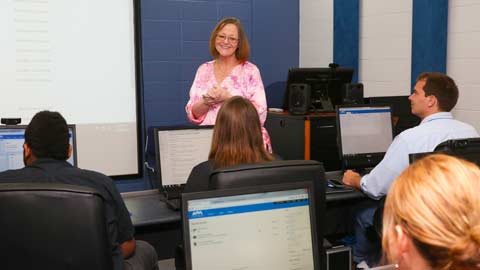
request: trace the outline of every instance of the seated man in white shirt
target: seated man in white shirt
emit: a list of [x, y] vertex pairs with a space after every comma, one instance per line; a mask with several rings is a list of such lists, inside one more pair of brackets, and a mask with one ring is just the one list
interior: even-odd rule
[[[411, 111], [422, 120], [420, 124], [401, 133], [396, 137], [388, 149], [383, 160], [368, 174], [361, 176], [355, 172], [348, 169], [343, 175], [343, 184], [359, 189], [371, 198], [378, 200], [385, 196], [394, 180], [409, 164], [409, 153], [432, 152], [437, 145], [447, 140], [465, 138], [480, 137], [475, 128], [468, 124], [455, 120], [450, 112], [456, 104], [458, 99], [458, 89], [455, 82], [445, 74], [433, 73], [423, 73], [418, 76], [414, 90], [409, 99], [411, 103]], [[366, 236], [366, 229], [373, 224], [373, 218], [376, 208], [369, 208], [358, 212], [355, 227], [355, 234], [357, 242], [354, 247], [354, 261], [358, 263], [364, 260], [370, 264], [375, 264], [375, 256], [378, 251], [372, 249], [372, 244]]]

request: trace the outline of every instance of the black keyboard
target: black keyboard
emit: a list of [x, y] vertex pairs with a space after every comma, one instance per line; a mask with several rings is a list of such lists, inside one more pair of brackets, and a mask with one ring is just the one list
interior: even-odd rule
[[169, 208], [173, 210], [178, 211], [181, 209], [181, 193], [183, 193], [185, 186], [184, 184], [180, 185], [166, 185], [162, 187], [163, 189], [164, 197], [163, 201], [166, 203]]
[[167, 185], [163, 186], [163, 191], [167, 199], [175, 199], [180, 198], [181, 193], [183, 193], [185, 186], [184, 184], [180, 185]]
[[179, 198], [175, 198], [177, 199], [166, 199], [165, 202], [169, 208], [175, 211], [179, 211], [181, 208], [181, 199]]

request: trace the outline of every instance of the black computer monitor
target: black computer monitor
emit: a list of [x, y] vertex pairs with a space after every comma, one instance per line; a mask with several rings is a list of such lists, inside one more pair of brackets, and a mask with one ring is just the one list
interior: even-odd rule
[[388, 148], [393, 140], [393, 133], [392, 112], [391, 105], [371, 104], [369, 105], [351, 105], [337, 106], [337, 132], [340, 156], [342, 160], [343, 167], [346, 169], [362, 169], [374, 167], [382, 160]]
[[[23, 160], [23, 145], [25, 141], [25, 131], [27, 127], [26, 125], [16, 125], [14, 126], [0, 126], [0, 171], [6, 171], [6, 170], [23, 168], [25, 166]], [[71, 164], [77, 167], [76, 140], [76, 132], [75, 125], [68, 125], [69, 131], [69, 140], [72, 147], [72, 154], [67, 161]]]
[[[210, 176], [209, 189], [224, 189], [265, 185], [311, 181], [314, 186], [314, 193], [316, 200], [316, 208], [317, 226], [318, 242], [322, 244], [323, 240], [325, 211], [325, 200], [326, 184], [324, 167], [322, 163], [312, 160], [273, 160], [275, 161], [253, 164], [244, 164], [215, 170]], [[323, 255], [323, 247], [320, 247], [322, 252], [320, 258], [323, 265], [325, 259]]]
[[289, 110], [289, 103], [292, 96], [290, 90], [294, 84], [303, 84], [308, 85], [310, 90], [309, 103], [309, 111], [316, 112], [331, 112], [335, 111], [335, 106], [342, 104], [342, 85], [351, 82], [354, 71], [352, 68], [336, 67], [331, 67], [327, 68], [291, 68], [288, 73], [286, 88], [283, 107], [285, 110]]
[[172, 186], [179, 186], [185, 184], [193, 167], [204, 161], [208, 160], [208, 156], [210, 151], [213, 132], [213, 126], [166, 126], [162, 127], [154, 127], [154, 134], [157, 171], [156, 175], [159, 182], [159, 187], [164, 188]]
[[318, 247], [323, 244], [317, 242], [314, 194], [312, 182], [297, 182], [272, 185], [268, 185], [182, 194], [182, 211], [183, 231], [186, 261], [186, 269], [202, 270], [219, 269], [244, 269], [259, 270], [272, 269], [279, 270], [302, 269], [323, 269], [319, 261], [319, 252]]

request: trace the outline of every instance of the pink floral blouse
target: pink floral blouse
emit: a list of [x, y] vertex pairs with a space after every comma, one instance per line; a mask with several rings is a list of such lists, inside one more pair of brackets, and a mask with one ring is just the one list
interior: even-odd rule
[[[231, 74], [222, 81], [219, 87], [226, 87], [232, 96], [241, 96], [250, 100], [255, 107], [257, 109], [262, 127], [262, 132], [264, 143], [267, 148], [271, 153], [271, 142], [267, 130], [263, 127], [267, 114], [267, 108], [265, 92], [259, 70], [254, 64], [247, 61], [245, 63], [238, 65], [232, 70]], [[186, 106], [186, 112], [190, 121], [196, 124], [203, 125], [214, 125], [215, 123], [217, 114], [222, 104], [217, 104], [211, 107], [207, 113], [197, 118], [192, 114], [192, 106], [202, 99], [202, 96], [217, 83], [214, 73], [214, 61], [210, 61], [203, 64], [198, 68], [194, 81], [190, 90], [190, 98]]]

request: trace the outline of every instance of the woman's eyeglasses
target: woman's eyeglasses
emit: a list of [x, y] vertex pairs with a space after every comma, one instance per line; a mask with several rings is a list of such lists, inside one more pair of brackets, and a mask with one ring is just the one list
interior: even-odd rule
[[217, 40], [219, 40], [226, 41], [230, 43], [234, 43], [238, 42], [238, 38], [232, 37], [231, 36], [227, 37], [226, 35], [220, 34], [216, 36]]

